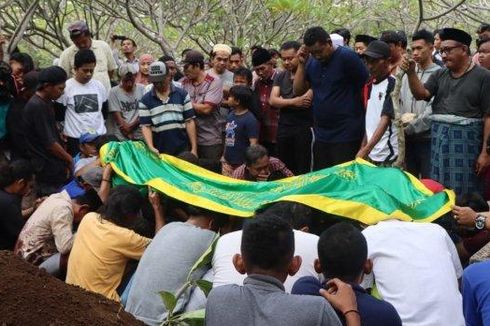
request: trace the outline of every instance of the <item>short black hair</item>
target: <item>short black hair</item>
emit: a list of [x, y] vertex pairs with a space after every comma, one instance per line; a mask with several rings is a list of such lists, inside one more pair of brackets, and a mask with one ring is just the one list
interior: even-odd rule
[[486, 23], [483, 23], [478, 27], [477, 32], [478, 34], [486, 32], [486, 31], [490, 31], [490, 24]]
[[296, 51], [300, 49], [301, 45], [299, 42], [295, 41], [287, 41], [283, 43], [280, 48], [280, 51], [284, 51], [292, 49], [295, 49]]
[[269, 52], [272, 57], [275, 56], [279, 56], [280, 58], [280, 54], [279, 51], [273, 48], [267, 50], [269, 51]]
[[318, 42], [321, 44], [325, 44], [330, 40], [330, 36], [329, 35], [325, 29], [319, 26], [315, 26], [308, 29], [306, 31], [303, 37], [303, 43], [307, 46], [312, 46], [316, 44]]
[[229, 217], [228, 216], [221, 213], [209, 210], [195, 206], [191, 205], [186, 206], [186, 211], [189, 216], [195, 216], [193, 217], [200, 216], [211, 218], [213, 221], [213, 225], [216, 230], [224, 226], [228, 223], [229, 219]]
[[383, 31], [381, 35], [380, 40], [386, 42], [384, 43], [390, 44], [399, 45], [403, 47], [405, 42], [405, 48], [406, 46], [406, 34], [405, 37], [405, 41], [403, 36], [399, 31], [390, 30], [386, 30], [388, 31]]
[[185, 48], [187, 49], [182, 50], [181, 55], [183, 57], [185, 57], [186, 53], [193, 50], [194, 49], [189, 48]]
[[364, 263], [367, 259], [367, 242], [361, 231], [356, 228], [352, 225], [346, 222], [340, 222], [330, 227], [321, 234], [318, 243], [318, 255], [323, 275], [328, 279], [335, 278], [339, 278], [344, 281], [349, 282], [353, 282], [359, 277], [362, 272]]
[[95, 55], [93, 51], [89, 49], [81, 49], [75, 54], [74, 61], [74, 65], [75, 69], [79, 68], [85, 64], [96, 63], [96, 59]]
[[250, 87], [241, 85], [234, 85], [229, 91], [229, 95], [231, 96], [239, 102], [242, 107], [249, 109], [252, 105], [253, 93]]
[[231, 55], [240, 54], [238, 55], [243, 56], [243, 53], [241, 48], [233, 46], [234, 47], [231, 47], [232, 50]]
[[351, 36], [351, 32], [346, 28], [339, 28], [335, 30], [331, 33], [335, 33], [338, 34], [343, 37], [345, 43], [347, 44], [350, 42]]
[[4, 188], [12, 184], [16, 181], [24, 179], [24, 180], [29, 181], [33, 179], [34, 174], [34, 170], [30, 162], [21, 158], [20, 160], [13, 161], [10, 163], [5, 163], [0, 166], [0, 188]]
[[470, 193], [466, 193], [461, 195], [456, 198], [456, 204], [459, 206], [465, 206], [469, 207], [475, 211], [478, 212], [485, 212], [490, 210], [489, 206], [487, 202], [482, 196], [482, 195], [477, 192], [472, 192]]
[[175, 63], [175, 59], [172, 56], [168, 55], [164, 55], [162, 56], [157, 60], [164, 63], [168, 61], [174, 61]]
[[245, 162], [246, 166], [250, 166], [255, 163], [261, 158], [269, 154], [267, 150], [264, 146], [257, 144], [248, 147], [245, 152]]
[[[484, 38], [482, 39], [476, 39], [476, 44], [478, 49], [481, 45], [482, 45], [486, 43], [490, 42], [490, 38]], [[487, 147], [487, 152], [488, 150], [488, 145]], [[490, 144], [489, 145], [490, 147]]]
[[288, 223], [275, 215], [262, 214], [257, 216], [244, 225], [241, 242], [241, 253], [246, 265], [252, 268], [258, 268], [269, 271], [283, 271], [289, 265], [294, 254], [295, 246], [293, 230]]
[[34, 70], [34, 63], [32, 57], [26, 53], [18, 52], [16, 52], [11, 54], [9, 60], [11, 61], [15, 61], [19, 63], [23, 66], [23, 73], [25, 74], [33, 70]]
[[110, 142], [119, 142], [119, 140], [115, 135], [111, 134], [103, 134], [105, 135], [101, 135], [96, 139], [95, 143], [97, 151], [100, 151], [100, 148], [104, 145]]
[[93, 189], [89, 189], [85, 191], [85, 193], [81, 195], [74, 198], [72, 199], [75, 201], [80, 205], [86, 205], [89, 207], [89, 211], [91, 212], [95, 212], [96, 211], [102, 206], [102, 202], [97, 192]]
[[100, 213], [103, 218], [110, 221], [119, 226], [126, 227], [131, 227], [127, 225], [125, 219], [129, 216], [138, 214], [141, 210], [144, 204], [144, 199], [138, 190], [138, 189], [132, 186], [121, 185], [111, 189], [111, 190], [106, 202], [100, 209]]
[[240, 76], [246, 78], [249, 84], [251, 84], [253, 80], [253, 75], [251, 71], [247, 68], [245, 67], [241, 67], [234, 71], [234, 77], [236, 76]]
[[436, 35], [440, 34], [441, 30], [442, 29], [435, 29], [433, 32], [434, 38], [435, 36]]
[[131, 38], [127, 37], [125, 37], [125, 38], [121, 40], [121, 46], [123, 42], [127, 40], [131, 41], [134, 47], [137, 47], [137, 45], [135, 41]]
[[430, 44], [434, 44], [434, 34], [429, 31], [425, 29], [423, 29], [416, 31], [412, 36], [412, 41], [423, 40], [427, 43]]
[[293, 229], [299, 230], [304, 227], [312, 228], [312, 209], [305, 205], [293, 202], [283, 201], [281, 202], [274, 203], [266, 208], [263, 212], [265, 213], [274, 215], [280, 217], [291, 225]]

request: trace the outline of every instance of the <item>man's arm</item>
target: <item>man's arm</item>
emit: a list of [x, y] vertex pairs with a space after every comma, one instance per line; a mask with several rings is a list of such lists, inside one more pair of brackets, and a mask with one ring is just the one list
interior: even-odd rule
[[72, 247], [73, 241], [72, 225], [73, 221], [73, 214], [70, 209], [66, 207], [56, 209], [53, 216], [50, 221], [52, 233], [55, 243], [57, 249], [60, 254], [65, 254], [69, 253]]
[[197, 158], [197, 134], [195, 121], [193, 118], [187, 120], [185, 126], [186, 126], [186, 130], [189, 140], [191, 147], [191, 153], [193, 153]]
[[158, 149], [155, 148], [153, 142], [153, 136], [151, 128], [151, 126], [147, 125], [142, 125], [141, 128], [144, 140], [145, 140], [145, 142], [151, 151], [158, 155], [160, 154]]
[[195, 101], [192, 105], [194, 109], [197, 114], [205, 115], [209, 115], [210, 114], [218, 108], [216, 107], [218, 106], [207, 103], [195, 103]]
[[66, 162], [68, 166], [70, 166], [71, 167], [73, 163], [73, 159], [69, 153], [65, 151], [63, 147], [57, 142], [55, 142], [48, 146], [47, 147], [48, 151], [58, 158]]
[[293, 84], [293, 88], [294, 94], [300, 96], [306, 93], [310, 87], [309, 83], [306, 79], [306, 67], [305, 69], [306, 64], [309, 54], [306, 49], [304, 45], [298, 50], [297, 56], [298, 58], [298, 66], [294, 77]]
[[160, 229], [165, 225], [165, 217], [164, 208], [162, 204], [161, 205], [161, 200], [160, 195], [156, 192], [150, 187], [148, 187], [148, 197], [153, 209], [155, 217], [155, 234], [157, 234]]
[[288, 107], [305, 108], [309, 107], [311, 104], [312, 95], [312, 91], [308, 90], [304, 95], [296, 97], [289, 99], [282, 98], [280, 95], [280, 86], [274, 86], [271, 92], [269, 103], [272, 106], [280, 109], [284, 107]]
[[432, 94], [425, 87], [418, 77], [415, 70], [416, 64], [414, 60], [404, 56], [402, 62], [400, 66], [401, 69], [406, 72], [409, 85], [411, 91], [413, 96], [417, 100], [430, 100]]
[[355, 294], [352, 288], [349, 284], [343, 282], [336, 278], [326, 282], [329, 286], [328, 290], [322, 289], [320, 290], [320, 294], [338, 311], [344, 316], [346, 322], [346, 326], [360, 326], [361, 322], [360, 315], [357, 306], [357, 302]]
[[223, 82], [219, 79], [215, 78], [211, 83], [209, 88], [204, 97], [202, 103], [198, 103], [196, 102], [192, 103], [193, 108], [197, 114], [208, 115], [217, 110], [219, 106], [223, 99]]
[[357, 157], [366, 158], [372, 150], [382, 137], [391, 122], [391, 118], [387, 115], [383, 115], [376, 129], [371, 138], [366, 144], [367, 145], [363, 146], [356, 156]]

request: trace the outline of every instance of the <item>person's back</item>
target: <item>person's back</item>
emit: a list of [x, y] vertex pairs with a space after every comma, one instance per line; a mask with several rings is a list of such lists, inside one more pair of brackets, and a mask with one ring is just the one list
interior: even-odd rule
[[[174, 222], [163, 227], [156, 235], [142, 257], [133, 278], [126, 307], [127, 311], [146, 324], [159, 325], [167, 318], [167, 312], [158, 292], [163, 290], [174, 293], [186, 282], [187, 276], [192, 267], [199, 258], [208, 248], [216, 235], [214, 232], [197, 227], [188, 223]], [[182, 311], [189, 297], [189, 293], [185, 292], [179, 300], [174, 311]], [[198, 270], [192, 277], [199, 278], [204, 274], [205, 270]]]
[[[377, 288], [381, 296], [395, 307], [401, 317], [403, 324], [408, 326], [439, 325], [464, 325], [461, 294], [458, 289], [458, 279], [462, 274], [462, 268], [454, 245], [444, 229], [435, 224], [423, 223], [412, 223], [390, 220], [366, 228], [363, 232], [368, 244], [369, 257], [373, 262], [373, 272]], [[370, 274], [363, 282], [365, 289], [371, 286], [372, 278]]]
[[[395, 309], [390, 303], [376, 299], [367, 293], [359, 284], [364, 274], [370, 272], [372, 268], [372, 263], [367, 257], [367, 243], [360, 230], [345, 221], [334, 225], [322, 233], [318, 242], [318, 259], [315, 263], [315, 267], [317, 271], [322, 273], [327, 280], [334, 278], [338, 278], [352, 285], [356, 298], [362, 326], [375, 326], [379, 325], [388, 326], [400, 326], [402, 325], [399, 315]], [[295, 283], [291, 293], [305, 295], [320, 295], [319, 290], [322, 288], [327, 288], [326, 284], [322, 284], [318, 278], [310, 277], [303, 277]], [[339, 313], [339, 319], [344, 320], [344, 316]]]
[[[330, 305], [323, 298], [310, 296], [294, 296], [285, 293], [283, 283], [287, 276], [295, 274], [301, 264], [301, 257], [293, 256], [294, 250], [294, 235], [291, 227], [286, 221], [275, 215], [264, 213], [251, 220], [244, 226], [241, 243], [241, 254], [234, 255], [233, 260], [236, 269], [242, 274], [248, 274], [243, 286], [233, 285], [226, 285], [215, 288], [210, 292], [206, 306], [206, 326], [220, 325], [340, 325], [338, 318]], [[356, 303], [351, 301], [353, 294], [350, 299], [345, 301], [341, 298], [344, 287], [337, 287], [336, 294], [332, 296], [324, 291], [323, 295], [337, 305], [341, 303], [349, 321], [348, 325], [359, 325], [357, 317], [348, 313], [356, 309]]]
[[486, 261], [480, 263], [472, 264], [465, 269], [462, 282], [463, 298], [463, 303], [464, 313], [467, 325], [476, 326], [490, 325], [490, 278], [488, 277], [490, 274], [490, 261]]
[[264, 275], [252, 274], [244, 282], [244, 286], [234, 285], [227, 285], [214, 288], [208, 297], [206, 313], [206, 324], [211, 326], [216, 325], [275, 325], [279, 326], [292, 325], [341, 325], [334, 311], [324, 298], [312, 296], [298, 296], [285, 293], [283, 284], [274, 277]]

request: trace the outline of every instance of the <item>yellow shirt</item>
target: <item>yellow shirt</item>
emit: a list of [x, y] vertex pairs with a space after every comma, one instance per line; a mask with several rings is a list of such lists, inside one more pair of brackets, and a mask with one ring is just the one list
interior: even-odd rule
[[93, 213], [89, 213], [83, 219], [78, 228], [69, 258], [66, 283], [76, 285], [91, 291], [99, 293], [113, 300], [119, 301], [120, 300], [116, 290], [122, 279], [127, 262], [131, 259], [140, 259], [151, 240], [137, 234], [133, 231], [123, 227], [120, 227], [106, 220], [101, 219], [99, 214]]

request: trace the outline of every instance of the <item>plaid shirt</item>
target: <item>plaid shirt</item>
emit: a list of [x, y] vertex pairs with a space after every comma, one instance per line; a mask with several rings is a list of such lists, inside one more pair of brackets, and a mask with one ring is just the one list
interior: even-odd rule
[[[295, 176], [286, 166], [282, 161], [274, 157], [269, 157], [269, 169], [271, 174], [279, 171], [281, 173], [287, 177]], [[256, 181], [251, 176], [246, 168], [246, 164], [242, 164], [242, 165], [235, 169], [232, 175], [233, 178], [238, 179], [252, 181]]]
[[261, 122], [260, 127], [259, 142], [276, 143], [277, 133], [279, 118], [279, 109], [271, 106], [269, 103], [270, 96], [273, 86], [273, 81], [276, 74], [276, 70], [275, 69], [270, 78], [266, 80], [257, 79], [254, 85], [254, 90], [257, 95], [259, 99], [260, 109]]

